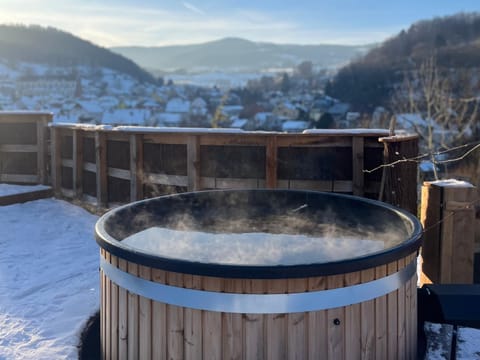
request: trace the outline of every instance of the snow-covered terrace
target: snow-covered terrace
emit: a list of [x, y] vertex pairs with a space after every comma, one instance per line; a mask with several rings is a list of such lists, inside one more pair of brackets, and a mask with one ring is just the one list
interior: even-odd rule
[[[79, 336], [89, 317], [99, 307], [98, 264], [98, 248], [94, 239], [93, 228], [97, 218], [83, 209], [61, 200], [50, 198], [0, 207], [0, 359], [34, 359], [38, 360], [65, 359], [76, 359]], [[0, 184], [0, 197], [32, 190], [31, 188]]]

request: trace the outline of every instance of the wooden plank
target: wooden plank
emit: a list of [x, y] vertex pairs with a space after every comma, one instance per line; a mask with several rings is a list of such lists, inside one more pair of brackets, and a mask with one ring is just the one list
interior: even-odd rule
[[353, 194], [359, 196], [364, 196], [364, 137], [352, 137], [352, 161], [353, 187]]
[[[360, 303], [361, 329], [361, 357], [364, 359], [375, 359], [375, 300], [371, 300]], [[375, 271], [374, 267], [369, 269], [363, 270], [361, 272], [361, 282], [363, 283], [371, 281], [375, 279]]]
[[135, 135], [130, 135], [130, 191], [130, 200], [133, 201], [141, 200], [144, 197], [143, 190], [144, 181], [143, 166], [144, 159], [143, 154], [143, 137], [137, 134]]
[[[152, 343], [152, 359], [165, 360], [167, 359], [167, 338], [166, 325], [167, 321], [166, 308], [166, 304], [155, 301], [153, 301], [152, 306], [152, 338], [156, 340]], [[152, 281], [163, 284], [167, 283], [166, 282], [166, 272], [158, 269], [152, 269]]]
[[51, 131], [51, 177], [53, 190], [56, 195], [60, 195], [61, 183], [61, 147], [60, 130], [52, 126]]
[[[102, 270], [100, 270], [100, 310], [100, 346], [102, 358], [106, 358], [106, 345], [105, 347], [106, 339], [105, 327], [106, 321], [106, 314], [107, 308], [105, 299], [105, 295], [106, 291], [105, 290], [106, 276]], [[105, 251], [102, 247], [100, 250], [100, 257], [104, 258]]]
[[85, 162], [84, 162], [83, 166], [83, 170], [88, 171], [94, 173], [96, 173], [97, 169], [97, 167], [95, 163]]
[[[119, 323], [119, 336], [118, 352], [120, 360], [126, 360], [128, 356], [128, 293], [126, 289], [119, 287], [118, 301]], [[118, 258], [118, 268], [124, 271], [127, 271], [127, 264], [126, 260]]]
[[[203, 344], [202, 348], [203, 352], [203, 359], [220, 360], [222, 359], [222, 314], [219, 312], [203, 311], [203, 319], [202, 323], [203, 331]], [[219, 292], [223, 290], [222, 278], [203, 277], [203, 289], [207, 291], [212, 291]]]
[[218, 189], [241, 189], [258, 188], [258, 179], [246, 179], [226, 178], [216, 178], [215, 181], [215, 188]]
[[[104, 286], [105, 294], [104, 298], [105, 306], [104, 308], [105, 312], [105, 323], [104, 328], [105, 340], [104, 344], [105, 348], [105, 359], [111, 359], [111, 280], [107, 277], [105, 277], [104, 282]], [[111, 256], [109, 252], [105, 252], [105, 260], [110, 263]]]
[[201, 177], [200, 181], [200, 185], [202, 189], [236, 189], [259, 188], [261, 184], [265, 184], [259, 179], [247, 179], [225, 178]]
[[[244, 314], [245, 347], [244, 352], [245, 359], [264, 359], [266, 347], [264, 346], [265, 342], [264, 333], [264, 319], [263, 315], [257, 314]], [[244, 287], [245, 293], [254, 294], [261, 294], [265, 292], [265, 283], [258, 280], [245, 280]]]
[[[326, 350], [328, 360], [329, 359], [344, 359], [346, 350], [345, 347], [345, 307], [337, 307], [339, 308], [327, 309], [327, 332], [328, 346]], [[343, 287], [344, 275], [333, 275], [327, 277], [327, 289], [333, 289]]]
[[[186, 359], [196, 360], [195, 359], [201, 360], [203, 355], [202, 322], [202, 311], [188, 308], [184, 308], [184, 319], [185, 327], [184, 331], [185, 341], [185, 347], [184, 354]], [[192, 275], [184, 274], [184, 284], [186, 288], [202, 290], [202, 277]]]
[[[308, 359], [316, 359], [320, 357], [320, 354], [325, 355], [328, 348], [327, 333], [327, 310], [311, 312], [308, 313]], [[308, 279], [308, 285], [309, 291], [317, 291], [326, 289], [326, 277], [314, 277]]]
[[104, 131], [109, 141], [115, 141], [128, 142], [130, 133], [132, 132], [125, 131], [121, 131], [115, 130], [116, 131], [106, 130], [108, 131]]
[[[23, 145], [17, 144], [0, 144], [0, 152], [9, 153], [36, 153], [40, 150], [38, 145], [27, 144]], [[38, 167], [38, 162], [37, 165]]]
[[333, 191], [336, 192], [353, 192], [353, 182], [351, 181], [345, 181], [335, 180], [333, 184]]
[[[398, 306], [397, 304], [398, 300], [397, 296], [398, 291], [394, 291], [387, 295], [387, 332], [388, 336], [387, 340], [388, 352], [388, 359], [398, 359], [397, 333], [398, 315]], [[387, 264], [387, 275], [391, 275], [397, 272], [397, 261]]]
[[267, 138], [266, 153], [266, 159], [265, 163], [266, 167], [266, 187], [272, 189], [277, 188], [277, 182], [278, 160], [278, 156], [277, 137], [273, 135]]
[[288, 188], [291, 189], [304, 189], [309, 190], [326, 191], [330, 192], [333, 191], [333, 187], [334, 187], [333, 181], [328, 181], [306, 180], [289, 180], [289, 183]]
[[0, 196], [0, 206], [4, 206], [13, 204], [22, 203], [51, 197], [53, 196], [53, 192], [51, 188], [46, 189], [16, 194]]
[[[305, 312], [298, 313], [291, 313], [287, 315], [287, 359], [306, 359], [308, 354], [307, 331], [307, 316]], [[305, 279], [288, 279], [287, 283], [288, 289], [288, 293], [302, 293], [307, 291], [308, 287], [308, 281]]]
[[452, 343], [454, 328], [453, 330], [453, 325], [441, 324], [436, 324], [428, 322], [425, 322], [424, 329], [427, 341], [426, 348], [425, 360], [444, 359], [451, 359], [452, 349]]
[[283, 136], [279, 133], [277, 140], [278, 147], [350, 147], [352, 143], [351, 136], [342, 136], [334, 135], [330, 136], [320, 135], [313, 135], [299, 134], [291, 135], [291, 134]]
[[446, 258], [449, 254], [442, 255], [442, 259], [448, 260], [448, 265], [442, 267], [442, 271], [450, 269], [449, 280], [450, 283], [473, 283], [474, 265], [475, 227], [475, 209], [471, 204], [472, 200], [476, 200], [478, 196], [475, 188], [469, 183], [470, 187], [461, 187], [447, 186], [443, 188], [443, 202], [445, 223], [443, 227], [442, 242], [442, 250], [445, 243], [450, 254], [450, 258]]
[[[152, 315], [151, 300], [142, 296], [139, 296], [139, 360], [147, 360], [152, 358]], [[151, 278], [151, 268], [144, 266], [139, 266], [139, 277], [143, 279], [150, 280]]]
[[200, 189], [200, 141], [198, 136], [189, 135], [187, 139], [187, 169], [188, 187], [188, 191], [196, 191]]
[[61, 159], [61, 166], [64, 167], [73, 168], [74, 166], [74, 160], [72, 159]]
[[9, 174], [0, 174], [0, 181], [5, 182], [19, 183], [30, 184], [37, 184], [38, 176], [36, 175], [29, 175]]
[[147, 182], [153, 184], [167, 185], [176, 186], [188, 186], [188, 177], [186, 176], [174, 175], [163, 174], [145, 173], [145, 182]]
[[[242, 359], [243, 353], [243, 339], [244, 341], [242, 314], [224, 313], [223, 316], [222, 329], [223, 337], [222, 341], [223, 353], [223, 359]], [[228, 293], [243, 293], [243, 284], [242, 280], [234, 279], [224, 279], [224, 291]]]
[[[172, 305], [167, 305], [167, 352], [169, 360], [177, 360], [184, 359], [184, 315], [183, 308]], [[183, 287], [183, 275], [178, 273], [167, 272], [167, 281], [169, 285]]]
[[[397, 313], [398, 314], [397, 327], [398, 354], [399, 359], [407, 359], [407, 353], [406, 328], [405, 330], [406, 322], [405, 295], [405, 289], [406, 285], [402, 284], [397, 290], [397, 294], [398, 298], [397, 303], [398, 308]], [[405, 258], [397, 260], [398, 270], [404, 269], [405, 265]]]
[[95, 147], [96, 169], [96, 183], [97, 203], [101, 206], [106, 206], [108, 201], [108, 197], [107, 166], [107, 144], [106, 137], [105, 133], [101, 132], [95, 132]]
[[[388, 338], [387, 331], [387, 295], [375, 298], [375, 358], [379, 360], [388, 359], [388, 346], [387, 342]], [[386, 277], [387, 271], [387, 265], [382, 265], [375, 268], [375, 279], [380, 279]]]
[[453, 262], [454, 246], [454, 227], [455, 227], [454, 220], [454, 216], [455, 212], [451, 211], [445, 211], [445, 209], [442, 213], [442, 224], [440, 236], [440, 261], [441, 265], [439, 270], [440, 274], [439, 278], [439, 282], [444, 284], [448, 283], [452, 283]]
[[[128, 346], [128, 359], [139, 359], [139, 295], [128, 291], [128, 320], [127, 328], [128, 334], [127, 338]], [[128, 273], [137, 276], [139, 272], [139, 267], [136, 263], [128, 262], [127, 265]]]
[[[353, 304], [345, 308], [345, 359], [350, 360], [361, 359], [361, 309], [360, 304]], [[361, 272], [359, 271], [351, 273], [345, 275], [345, 286], [352, 286], [361, 283]]]
[[[416, 271], [415, 273], [410, 281], [411, 290], [410, 307], [409, 309], [410, 313], [411, 322], [410, 323], [411, 328], [410, 331], [410, 345], [413, 352], [418, 346], [418, 308], [417, 289], [417, 285], [418, 279]], [[418, 261], [416, 252], [413, 256], [414, 261]], [[415, 358], [416, 354], [412, 353], [411, 359]]]
[[75, 192], [77, 198], [81, 198], [83, 191], [83, 132], [77, 130], [73, 132], [73, 188]]
[[[283, 359], [287, 358], [287, 348], [288, 348], [286, 339], [288, 339], [287, 332], [287, 314], [270, 314], [265, 316], [266, 318], [266, 340], [267, 354], [266, 358], [270, 360]], [[287, 279], [273, 279], [268, 281], [267, 286], [267, 293], [272, 294], [280, 294], [285, 292], [288, 288]]]
[[[118, 359], [118, 349], [119, 351], [118, 343], [119, 337], [118, 339], [119, 331], [119, 312], [118, 301], [119, 287], [115, 283], [111, 282], [111, 335], [110, 333], [111, 341], [111, 359]], [[118, 267], [118, 258], [115, 256], [111, 256], [110, 262], [114, 267]]]
[[131, 172], [128, 170], [121, 169], [117, 168], [108, 167], [108, 176], [121, 179], [130, 181], [132, 176]]
[[48, 117], [42, 116], [41, 121], [37, 122], [37, 165], [38, 179], [40, 184], [47, 184], [48, 177], [47, 172], [47, 160], [46, 158], [48, 153], [47, 148], [46, 133], [48, 121]]
[[143, 135], [145, 143], [164, 144], [175, 145], [187, 145], [188, 141], [188, 133], [163, 133], [165, 134], [157, 133], [146, 133]]
[[203, 133], [200, 138], [200, 145], [203, 146], [244, 146], [265, 146], [267, 137], [263, 134], [257, 133], [257, 134], [242, 132], [228, 134], [228, 133], [221, 134], [217, 133], [216, 134], [210, 133]]
[[[411, 278], [406, 282], [405, 287], [405, 341], [406, 351], [405, 353], [406, 359], [415, 359], [417, 355], [416, 351], [417, 349], [417, 339], [413, 340], [413, 335], [417, 336], [417, 319], [411, 314], [414, 313], [417, 315], [416, 300], [417, 291], [416, 287], [412, 286], [413, 281], [416, 285], [417, 278], [416, 271]], [[405, 265], [407, 266], [412, 263], [416, 264], [416, 253], [413, 253], [405, 257]]]

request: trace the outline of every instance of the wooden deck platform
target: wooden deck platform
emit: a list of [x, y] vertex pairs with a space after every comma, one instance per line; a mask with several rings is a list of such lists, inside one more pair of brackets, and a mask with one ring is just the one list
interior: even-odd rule
[[0, 206], [13, 205], [11, 204], [21, 203], [52, 197], [53, 195], [53, 191], [51, 187], [46, 187], [45, 189], [29, 191], [27, 192], [22, 192], [9, 195], [0, 196]]

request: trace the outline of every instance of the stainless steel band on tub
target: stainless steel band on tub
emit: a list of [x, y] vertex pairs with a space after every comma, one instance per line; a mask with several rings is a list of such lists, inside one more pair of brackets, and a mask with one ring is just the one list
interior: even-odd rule
[[368, 282], [340, 288], [308, 292], [283, 294], [245, 294], [217, 292], [189, 289], [161, 284], [143, 279], [128, 273], [113, 266], [101, 257], [100, 266], [106, 276], [119, 286], [131, 292], [156, 301], [176, 306], [209, 311], [233, 313], [250, 313], [265, 314], [288, 313], [316, 311], [351, 305], [380, 297], [398, 289], [406, 283], [416, 273], [416, 260], [412, 261], [409, 265], [397, 272], [388, 276]]

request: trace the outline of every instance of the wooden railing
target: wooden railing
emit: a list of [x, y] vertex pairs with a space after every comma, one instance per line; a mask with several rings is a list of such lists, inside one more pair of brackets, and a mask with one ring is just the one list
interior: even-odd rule
[[[382, 188], [385, 200], [416, 213], [417, 174], [416, 167], [409, 163], [410, 169], [395, 181], [387, 181], [408, 165], [400, 163], [393, 168], [380, 169], [371, 173], [364, 171], [378, 167], [391, 158], [388, 154], [408, 158], [416, 156], [418, 138], [414, 136], [402, 136], [388, 137], [388, 131], [363, 129], [314, 131], [301, 134], [274, 133], [208, 129], [185, 129], [87, 126], [56, 124], [51, 127], [52, 153], [52, 184], [56, 194], [93, 202], [103, 207], [169, 193], [210, 189], [245, 188], [273, 188], [306, 189], [354, 194], [377, 199]], [[391, 194], [403, 194], [396, 197]]]
[[43, 112], [0, 112], [0, 182], [5, 182], [27, 184], [47, 184], [49, 180], [48, 134], [47, 124], [52, 121], [52, 114]]

